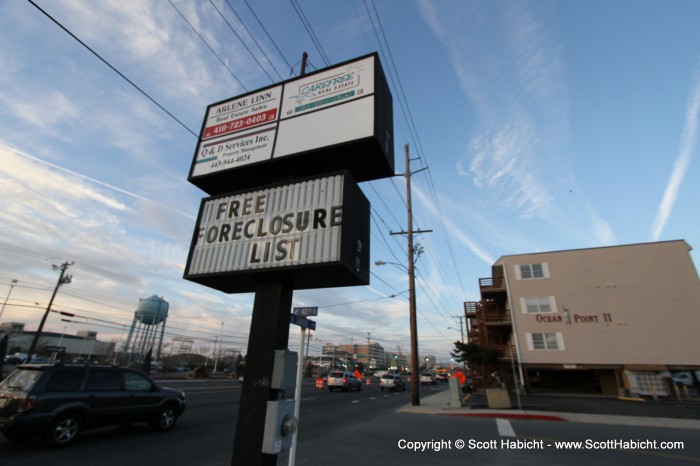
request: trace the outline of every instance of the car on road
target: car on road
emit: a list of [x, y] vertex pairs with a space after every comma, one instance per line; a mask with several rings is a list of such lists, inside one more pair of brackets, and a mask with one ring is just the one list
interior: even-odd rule
[[354, 388], [358, 391], [360, 391], [362, 387], [361, 380], [356, 377], [353, 373], [344, 371], [331, 371], [327, 377], [327, 386], [330, 392], [336, 389], [344, 391], [348, 391]]
[[684, 371], [685, 372], [680, 372], [673, 375], [672, 378], [673, 382], [677, 385], [693, 386], [694, 384], [693, 378], [690, 372]]
[[380, 379], [380, 387], [381, 391], [387, 390], [402, 391], [406, 391], [406, 383], [400, 374], [384, 374]]
[[437, 379], [435, 375], [435, 374], [429, 372], [425, 372], [420, 374], [420, 376], [419, 380], [421, 384], [427, 384], [434, 385], [437, 383]]
[[78, 365], [58, 363], [41, 365], [29, 364], [19, 365], [0, 385], [0, 430], [7, 439], [20, 440], [29, 437], [41, 437], [47, 444], [57, 447], [68, 445], [78, 438], [82, 431], [98, 427], [113, 426], [127, 427], [135, 423], [150, 423], [156, 431], [169, 431], [186, 408], [184, 391], [159, 386], [143, 372], [133, 369], [102, 365]]
[[440, 372], [436, 374], [436, 379], [441, 382], [448, 382], [449, 376], [447, 373], [448, 372]]

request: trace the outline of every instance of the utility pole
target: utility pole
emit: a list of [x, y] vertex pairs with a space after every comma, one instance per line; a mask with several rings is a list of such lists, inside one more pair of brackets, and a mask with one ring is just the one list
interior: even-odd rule
[[14, 287], [17, 285], [18, 281], [17, 279], [12, 279], [9, 290], [2, 307], [0, 310], [0, 317], [1, 317], [5, 309], [5, 307], [8, 301]]
[[451, 316], [454, 318], [459, 319], [460, 325], [460, 329], [461, 343], [464, 343], [464, 339], [463, 320], [462, 322], [463, 316]]
[[371, 358], [370, 353], [370, 340], [371, 332], [367, 332], [367, 363], [365, 369], [365, 376], [369, 376], [370, 372], [370, 362]]
[[35, 350], [53, 302], [59, 288], [63, 284], [70, 284], [72, 280], [72, 275], [66, 275], [65, 273], [69, 266], [73, 265], [75, 262], [65, 262], [59, 266], [52, 265], [53, 270], [60, 270], [60, 274], [46, 310], [39, 325], [27, 354], [27, 362], [30, 362]]
[[407, 225], [408, 231], [395, 233], [391, 232], [392, 235], [397, 234], [407, 235], [408, 251], [409, 304], [411, 349], [411, 385], [412, 405], [416, 406], [420, 405], [419, 382], [419, 363], [416, 314], [415, 279], [414, 265], [416, 258], [416, 253], [420, 254], [420, 249], [414, 249], [413, 234], [430, 232], [433, 230], [414, 230], [413, 226], [411, 192], [411, 176], [416, 173], [425, 170], [425, 168], [412, 173], [410, 167], [409, 145], [405, 144], [405, 158], [406, 170], [404, 175], [406, 179], [407, 193]]

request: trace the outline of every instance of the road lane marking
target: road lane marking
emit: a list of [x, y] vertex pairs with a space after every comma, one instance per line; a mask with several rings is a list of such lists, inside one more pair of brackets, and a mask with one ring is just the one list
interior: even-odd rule
[[502, 437], [516, 437], [515, 433], [510, 422], [506, 419], [497, 418], [496, 423], [499, 434]]

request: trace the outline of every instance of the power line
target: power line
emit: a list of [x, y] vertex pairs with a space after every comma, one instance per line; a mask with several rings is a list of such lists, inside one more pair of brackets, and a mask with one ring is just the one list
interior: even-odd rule
[[310, 24], [297, 0], [290, 0], [290, 2], [294, 8], [299, 18], [307, 32], [318, 52], [321, 58], [326, 66], [330, 66], [330, 62], [327, 57], [322, 47], [320, 42], [316, 36]]
[[32, 0], [28, 0], [30, 4], [31, 4], [53, 22], [68, 34], [101, 61], [126, 81], [133, 87], [174, 120], [190, 133], [197, 138], [199, 136], [181, 121], [138, 86], [117, 69], [109, 62], [91, 48], [64, 26], [61, 23], [40, 7]]
[[[255, 37], [248, 28], [243, 20], [242, 20], [228, 0], [226, 0], [226, 3], [241, 25], [258, 48], [265, 57], [267, 61], [270, 65], [277, 75], [280, 81], [284, 79], [278, 71], [274, 64], [266, 52], [258, 42]], [[247, 50], [255, 57], [253, 53], [246, 47]]]
[[231, 75], [242, 88], [246, 91], [248, 90], [244, 84], [240, 80], [233, 72], [219, 55], [209, 44], [182, 13], [172, 2], [171, 0], [167, 0], [170, 4], [187, 24], [197, 36], [205, 45], [216, 57], [223, 66], [228, 70]]
[[247, 0], [244, 0], [244, 2], [253, 15], [256, 20], [268, 38], [287, 65], [288, 69], [292, 72], [293, 68], [287, 60], [286, 58], [279, 48], [276, 43], [267, 30], [253, 9], [249, 4]]
[[210, 0], [209, 2], [229, 28], [238, 39], [243, 46], [253, 58], [258, 65], [270, 80], [272, 84], [276, 81], [270, 75], [265, 68], [260, 62], [257, 57], [250, 49], [233, 27], [216, 5]]

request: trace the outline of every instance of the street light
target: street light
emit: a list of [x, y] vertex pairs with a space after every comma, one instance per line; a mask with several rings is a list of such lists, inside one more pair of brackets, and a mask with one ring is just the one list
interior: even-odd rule
[[411, 256], [407, 267], [400, 263], [388, 262], [378, 260], [374, 262], [376, 266], [390, 264], [401, 267], [407, 271], [409, 279], [409, 306], [410, 328], [411, 350], [411, 385], [412, 405], [416, 406], [420, 405], [419, 380], [418, 374], [419, 372], [418, 349], [416, 309], [414, 262], [417, 257], [423, 251], [419, 244], [415, 249], [411, 243], [410, 252]]
[[2, 309], [0, 309], [0, 317], [1, 317], [7, 303], [9, 299], [11, 292], [18, 282], [18, 280], [16, 279], [12, 279], [9, 291], [3, 304]]

